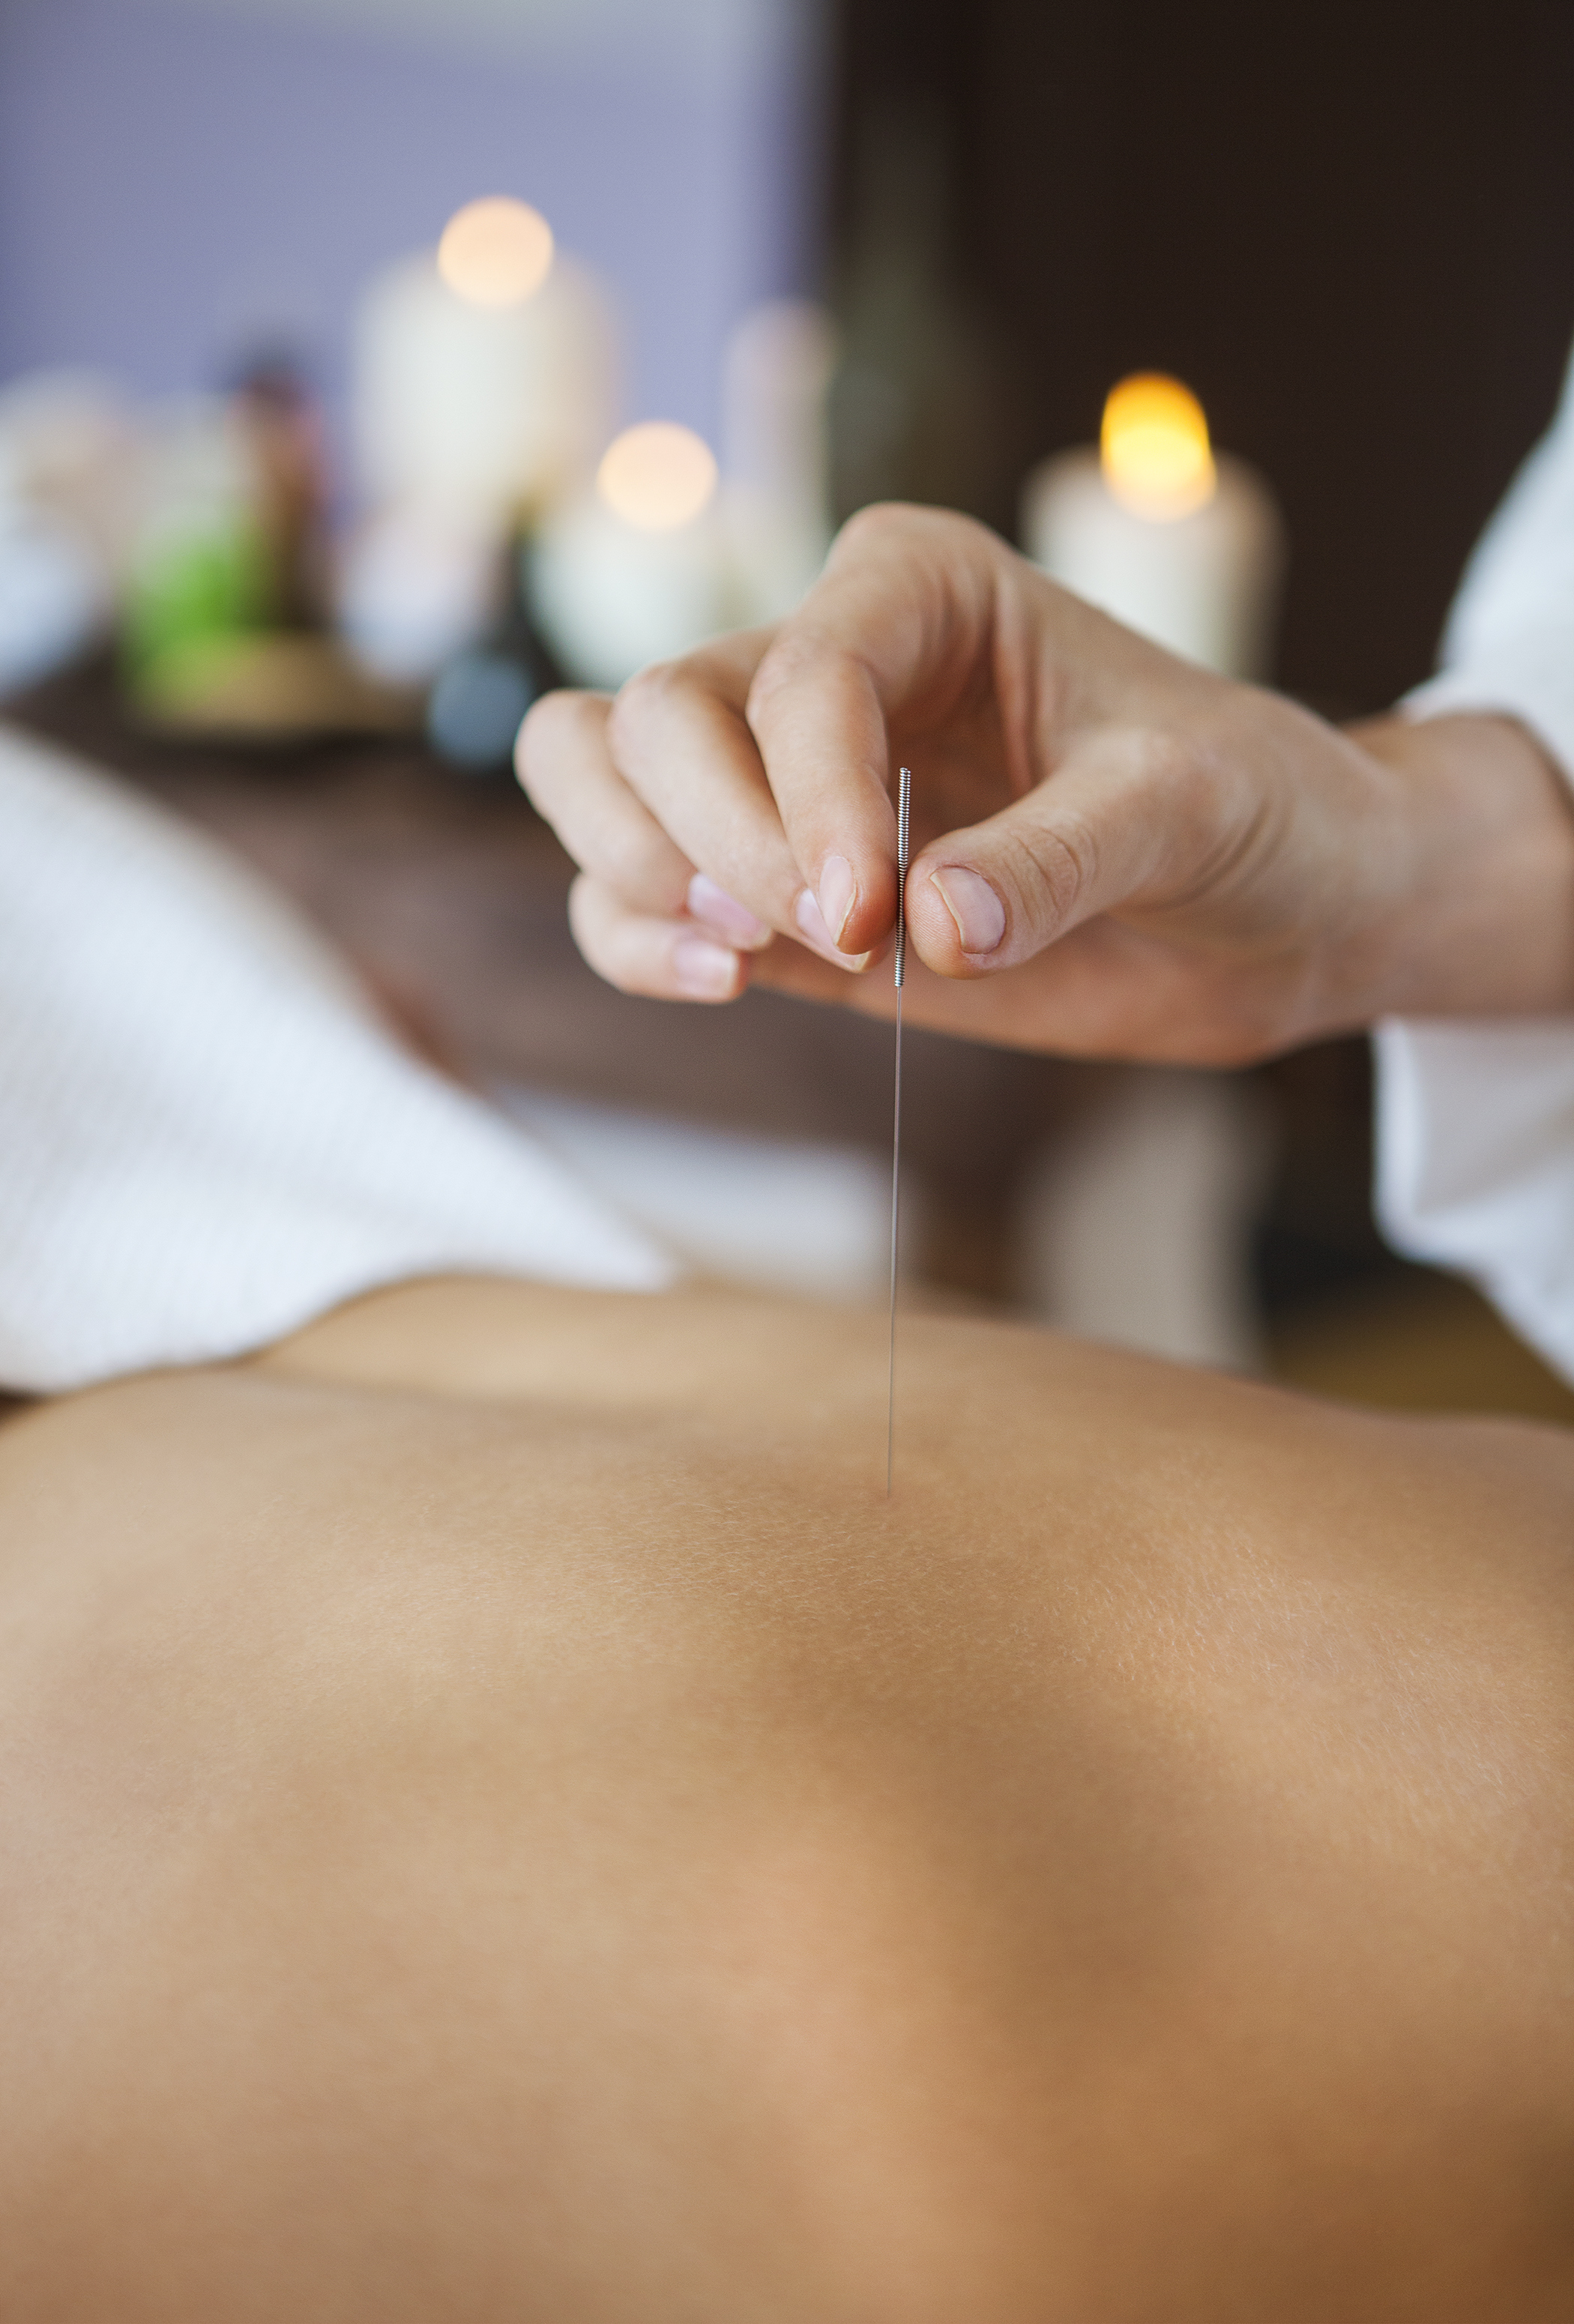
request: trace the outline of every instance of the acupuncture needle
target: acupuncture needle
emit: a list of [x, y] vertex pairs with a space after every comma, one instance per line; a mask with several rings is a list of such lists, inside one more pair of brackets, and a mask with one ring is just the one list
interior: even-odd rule
[[905, 884], [908, 868], [912, 773], [905, 766], [899, 770], [898, 835], [898, 907], [894, 958], [895, 1018], [893, 1124], [892, 1176], [887, 1460], [886, 1499], [890, 1499], [893, 1489], [895, 1333], [897, 1292], [903, 995], [905, 958]]

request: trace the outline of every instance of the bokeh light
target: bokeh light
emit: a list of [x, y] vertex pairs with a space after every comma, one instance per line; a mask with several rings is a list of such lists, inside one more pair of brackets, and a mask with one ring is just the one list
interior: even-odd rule
[[657, 531], [676, 530], [700, 515], [718, 486], [718, 463], [708, 447], [696, 433], [676, 423], [652, 420], [630, 428], [617, 437], [603, 456], [597, 483], [602, 500], [620, 517], [640, 530]]
[[443, 279], [455, 292], [473, 304], [499, 309], [523, 302], [542, 285], [551, 267], [554, 244], [551, 228], [540, 213], [527, 204], [509, 197], [489, 197], [465, 205], [448, 222], [438, 248], [438, 268]]
[[1182, 517], [1204, 506], [1213, 497], [1217, 478], [1206, 418], [1197, 398], [1181, 383], [1160, 374], [1144, 374], [1130, 376], [1113, 388], [1105, 405], [1101, 432], [1101, 460], [1106, 481], [1116, 498], [1141, 516], [1164, 521]]

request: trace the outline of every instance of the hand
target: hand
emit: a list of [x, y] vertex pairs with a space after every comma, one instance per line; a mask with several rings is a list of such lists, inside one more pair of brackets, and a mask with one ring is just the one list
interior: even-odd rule
[[913, 768], [913, 855], [907, 883], [910, 1018], [957, 1034], [1066, 1053], [1236, 1063], [1398, 1010], [1458, 1013], [1574, 1006], [1574, 820], [1554, 771], [1527, 735], [1505, 720], [1453, 719], [1344, 734], [1280, 697], [1213, 677], [1152, 646], [1054, 586], [980, 525], [940, 512], [888, 507], [853, 519], [799, 612], [773, 629], [737, 634], [634, 678], [617, 697], [554, 695], [535, 706], [521, 732], [517, 763], [531, 796], [582, 867], [569, 908], [578, 941], [593, 967], [624, 990], [675, 998], [731, 1000], [751, 981], [890, 1014], [890, 979], [867, 972], [884, 959], [895, 919], [893, 767]]

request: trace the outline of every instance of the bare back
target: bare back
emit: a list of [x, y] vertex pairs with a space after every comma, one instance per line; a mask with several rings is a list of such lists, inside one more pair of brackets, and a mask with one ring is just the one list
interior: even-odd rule
[[702, 1294], [649, 1299], [438, 1283], [360, 1303], [248, 1368], [141, 1379], [26, 1413], [0, 1432], [0, 1724], [8, 1904], [0, 1934], [0, 2313], [11, 2319], [512, 2319], [638, 2324], [1230, 2324], [1563, 2318], [1574, 2289], [1574, 1439], [1526, 1426], [1393, 1422], [994, 1325], [913, 1321], [903, 1333], [897, 1497], [884, 1503], [881, 1319]]

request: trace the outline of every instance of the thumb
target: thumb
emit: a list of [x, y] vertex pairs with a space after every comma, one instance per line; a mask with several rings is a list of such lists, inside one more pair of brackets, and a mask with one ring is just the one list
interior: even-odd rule
[[926, 965], [949, 977], [985, 974], [1022, 964], [1084, 922], [1127, 904], [1157, 901], [1186, 892], [1233, 853], [1231, 825], [1246, 803], [1228, 801], [1193, 757], [1161, 733], [1103, 732], [1075, 747], [1053, 774], [1016, 802], [983, 823], [949, 833], [927, 845], [910, 868], [905, 903], [911, 939]]

